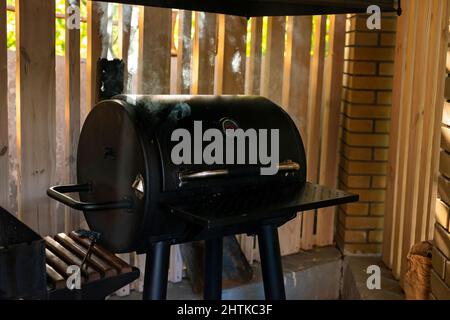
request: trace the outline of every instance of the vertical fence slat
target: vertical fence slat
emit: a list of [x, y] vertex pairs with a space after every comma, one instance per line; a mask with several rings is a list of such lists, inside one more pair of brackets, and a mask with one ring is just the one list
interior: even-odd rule
[[307, 111], [309, 96], [309, 82], [311, 54], [312, 17], [306, 16], [304, 17], [296, 16], [294, 17], [288, 17], [286, 51], [286, 58], [284, 68], [283, 95], [283, 104], [287, 109], [289, 113], [294, 119], [303, 139], [306, 139]]
[[215, 14], [210, 13], [196, 12], [195, 15], [195, 28], [193, 48], [192, 65], [192, 94], [212, 94], [214, 91], [215, 57], [217, 49], [217, 32], [216, 28], [217, 18]]
[[7, 44], [6, 21], [6, 0], [0, 0], [0, 207], [9, 208], [8, 201], [9, 188], [8, 185], [8, 156], [9, 152], [8, 135], [8, 90], [7, 83], [8, 79], [7, 66]]
[[307, 133], [308, 175], [307, 174], [309, 181], [316, 182], [318, 178], [320, 144], [316, 142], [319, 136], [320, 138], [322, 105], [324, 73], [325, 44], [326, 26], [326, 16], [315, 16], [315, 26], [316, 28], [314, 37], [315, 41], [314, 46], [314, 54], [311, 65], [310, 83], [310, 92], [311, 98], [309, 102], [308, 119], [309, 124]]
[[[168, 94], [170, 91], [170, 79], [172, 20], [172, 11], [167, 9], [148, 7], [140, 7], [139, 20], [139, 48], [137, 84], [139, 94]], [[136, 255], [135, 263], [141, 271], [141, 275], [138, 281], [138, 290], [142, 292], [144, 278], [146, 254]]]
[[189, 94], [191, 90], [191, 68], [192, 46], [191, 32], [192, 26], [192, 12], [184, 10], [179, 12], [178, 25], [178, 39], [177, 62], [177, 93], [182, 94]]
[[261, 94], [270, 99], [276, 103], [281, 105], [282, 99], [283, 73], [285, 40], [286, 17], [268, 17], [267, 31], [266, 52], [264, 62], [262, 81]]
[[102, 43], [101, 46], [101, 58], [112, 59], [114, 55], [112, 49], [113, 37], [112, 39], [113, 19], [113, 9], [111, 3], [103, 2], [98, 3], [98, 12], [100, 16], [100, 26]]
[[[131, 27], [132, 9], [134, 8], [130, 5], [120, 4], [118, 7], [118, 46], [119, 50], [118, 55], [123, 61], [125, 66], [124, 75], [125, 92], [130, 89], [128, 86], [128, 57], [130, 45]], [[132, 287], [131, 284], [123, 287], [115, 292], [117, 296], [128, 296]], [[123, 260], [129, 263], [131, 262], [131, 253], [119, 254], [119, 257]], [[112, 47], [112, 43], [108, 44]]]
[[128, 53], [130, 45], [130, 35], [131, 25], [132, 9], [131, 5], [120, 4], [118, 9], [118, 13], [119, 17], [118, 20], [118, 35], [119, 51], [119, 55], [126, 64], [128, 57]]
[[[325, 109], [323, 123], [323, 138], [321, 148], [320, 175], [319, 183], [335, 189], [337, 180], [338, 168], [338, 141], [340, 120], [344, 56], [346, 15], [337, 15], [335, 16], [330, 16], [330, 30], [329, 53], [327, 59], [327, 63], [325, 85]], [[335, 207], [329, 207], [327, 208], [319, 209], [317, 215], [317, 234], [316, 245], [321, 246], [329, 245], [333, 243], [334, 234], [335, 212]]]
[[123, 61], [125, 65], [126, 70], [124, 72], [124, 78], [125, 90], [127, 89], [128, 79], [128, 72], [127, 68], [128, 64], [128, 56], [130, 45], [131, 26], [132, 10], [132, 6], [130, 5], [120, 4], [118, 10], [119, 17], [118, 20], [118, 36], [119, 52], [119, 56]]
[[[310, 66], [311, 36], [312, 28], [312, 17], [294, 17], [290, 16], [288, 18], [284, 68], [283, 93], [282, 99], [283, 103], [294, 120], [304, 140], [306, 136], [306, 133], [308, 97]], [[280, 228], [279, 237], [282, 254], [285, 255], [298, 252], [300, 248], [302, 217], [300, 213], [296, 218]]]
[[[413, 80], [411, 95], [411, 104], [406, 107], [411, 109], [409, 136], [410, 145], [407, 155], [406, 186], [405, 205], [403, 241], [401, 251], [401, 274], [405, 273], [407, 266], [406, 255], [409, 251], [414, 243], [414, 237], [416, 225], [419, 178], [420, 151], [422, 147], [423, 126], [424, 118], [425, 87], [424, 78], [415, 76]], [[428, 46], [429, 30], [427, 21], [431, 18], [430, 5], [431, 2], [427, 1], [422, 7], [418, 16], [417, 26], [414, 35], [416, 39], [414, 58], [412, 66], [415, 74], [423, 75], [426, 71], [426, 65], [423, 61], [427, 61], [426, 50]]]
[[27, 225], [45, 235], [54, 234], [56, 221], [54, 214], [54, 202], [47, 197], [46, 190], [54, 182], [56, 149], [55, 117], [55, 2], [51, 0], [34, 1], [18, 0], [16, 4], [17, 74], [17, 89], [18, 131], [18, 153], [20, 172], [19, 216]]
[[247, 22], [246, 18], [227, 15], [219, 15], [218, 37], [217, 68], [216, 79], [215, 84], [216, 94], [243, 94], [245, 90], [245, 75], [246, 53], [246, 44]]
[[261, 86], [261, 76], [262, 42], [262, 38], [263, 18], [259, 17], [252, 17], [251, 20], [251, 24], [250, 57], [249, 55], [246, 77], [246, 93], [252, 95], [259, 95]]
[[404, 76], [405, 78], [401, 99], [398, 106], [401, 110], [400, 117], [401, 128], [399, 138], [399, 158], [398, 178], [396, 190], [386, 192], [397, 192], [398, 196], [395, 208], [396, 221], [394, 223], [395, 229], [394, 238], [393, 257], [394, 257], [392, 266], [393, 272], [396, 277], [400, 276], [404, 230], [406, 187], [407, 167], [403, 164], [408, 163], [408, 153], [411, 142], [409, 139], [411, 112], [410, 107], [412, 100], [411, 94], [413, 85], [414, 64], [414, 54], [416, 46], [416, 39], [413, 35], [415, 34], [415, 28], [417, 24], [418, 14], [417, 1], [412, 1], [409, 10], [410, 10], [409, 21], [410, 35], [406, 41], [406, 68]]
[[180, 245], [173, 245], [170, 249], [170, 260], [169, 265], [168, 280], [173, 283], [177, 283], [182, 281], [183, 269], [183, 262], [181, 254]]
[[[178, 39], [176, 40], [178, 44], [177, 57], [176, 94], [190, 94], [191, 90], [191, 75], [192, 41], [191, 37], [192, 21], [192, 11], [180, 10], [178, 16]], [[170, 258], [169, 273], [168, 277], [171, 282], [176, 283], [182, 281], [183, 263], [181, 256], [180, 245], [171, 246]]]
[[[241, 17], [225, 15], [222, 14], [218, 16], [218, 26], [217, 67], [215, 77], [215, 94], [243, 94], [245, 90], [246, 49], [247, 20]], [[243, 236], [240, 237], [242, 249], [251, 263], [253, 259], [253, 252], [254, 238]]]
[[[80, 93], [80, 30], [77, 28], [68, 28], [67, 20], [70, 18], [67, 15], [66, 20], [65, 43], [65, 75], [66, 79], [65, 112], [66, 127], [65, 125], [66, 149], [66, 182], [71, 184], [77, 182], [76, 173], [76, 166], [77, 150], [80, 131]], [[69, 232], [79, 227], [80, 221], [80, 213], [66, 207], [65, 212], [65, 231]], [[71, 5], [73, 9], [76, 6], [80, 7], [80, 1], [66, 0], [66, 13]]]
[[[440, 94], [440, 99], [437, 99], [437, 89], [440, 84], [438, 80], [445, 81], [435, 76], [438, 72], [444, 75], [444, 69], [439, 70], [439, 64], [431, 64], [425, 66], [427, 69], [425, 73], [426, 75], [423, 85], [424, 89], [422, 105], [426, 101], [430, 101], [430, 106], [435, 106], [437, 107], [426, 108], [428, 112], [424, 112], [423, 129], [423, 136], [422, 147], [420, 151], [419, 182], [417, 210], [417, 227], [415, 231], [413, 243], [420, 241], [420, 239], [428, 239], [427, 224], [427, 216], [434, 216], [434, 214], [429, 214], [428, 207], [429, 196], [432, 184], [430, 180], [434, 151], [433, 135], [435, 126], [440, 127], [440, 121], [436, 119], [436, 113], [442, 115], [442, 111], [443, 103], [436, 105], [436, 100], [441, 101], [444, 93]], [[429, 19], [430, 23], [427, 23], [429, 37], [429, 41], [426, 50], [426, 61], [437, 52], [439, 53], [439, 46], [440, 34], [439, 29], [443, 13], [442, 8], [438, 1], [431, 1], [431, 12], [437, 13], [434, 19]]]
[[[382, 247], [383, 260], [389, 268], [393, 268], [394, 252], [394, 246], [397, 230], [400, 226], [396, 224], [398, 221], [398, 214], [395, 209], [399, 200], [400, 193], [395, 192], [400, 175], [400, 168], [402, 165], [399, 158], [402, 146], [397, 138], [402, 130], [401, 126], [402, 108], [400, 107], [405, 85], [403, 80], [406, 68], [406, 61], [405, 57], [407, 48], [406, 44], [409, 34], [409, 19], [406, 18], [409, 10], [409, 6], [404, 7], [404, 16], [399, 18], [397, 25], [397, 29], [396, 50], [394, 72], [393, 91], [398, 94], [393, 95], [389, 144], [389, 155], [387, 181], [387, 189], [385, 203], [384, 230], [383, 249]], [[400, 125], [393, 125], [394, 123]]]
[[102, 50], [102, 42], [103, 42], [100, 30], [101, 22], [101, 17], [99, 13], [101, 6], [101, 4], [95, 1], [87, 1], [87, 59], [86, 63], [87, 69], [87, 74], [86, 107], [88, 112], [95, 106], [98, 101], [98, 91], [97, 66], [97, 62], [101, 56]]
[[[245, 93], [251, 95], [260, 95], [261, 81], [262, 45], [263, 17], [253, 17], [251, 20], [250, 51], [246, 66], [245, 83]], [[256, 260], [259, 253], [257, 250], [257, 242], [255, 236], [248, 236], [242, 233], [238, 238], [242, 250], [251, 265]]]
[[145, 94], [168, 94], [170, 91], [170, 74], [171, 52], [171, 43], [172, 13], [170, 9], [155, 8], [149, 7], [141, 7], [139, 22], [139, 47], [138, 80], [138, 93]]
[[[320, 153], [320, 144], [316, 141], [321, 135], [321, 118], [323, 86], [324, 68], [325, 43], [326, 25], [326, 16], [316, 16], [315, 18], [314, 51], [314, 55], [312, 59], [310, 76], [311, 80], [310, 95], [310, 100], [308, 110], [308, 127], [306, 141], [307, 139], [307, 165], [308, 163], [307, 173], [308, 181], [317, 182], [318, 178], [319, 161]], [[301, 248], [305, 249], [309, 249], [313, 247], [314, 211], [308, 211], [303, 213]]]

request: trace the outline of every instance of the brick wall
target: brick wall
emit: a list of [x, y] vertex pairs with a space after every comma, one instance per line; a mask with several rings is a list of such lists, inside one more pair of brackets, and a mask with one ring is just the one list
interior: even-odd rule
[[367, 29], [366, 24], [367, 14], [349, 16], [347, 20], [344, 77], [343, 84], [344, 88], [341, 130], [341, 150], [339, 180], [340, 189], [360, 194], [360, 202], [341, 206], [338, 211], [337, 240], [338, 245], [345, 254], [366, 254], [379, 253], [381, 249], [386, 180], [390, 116], [394, 63], [396, 17], [392, 14], [383, 15], [381, 30], [371, 31]]

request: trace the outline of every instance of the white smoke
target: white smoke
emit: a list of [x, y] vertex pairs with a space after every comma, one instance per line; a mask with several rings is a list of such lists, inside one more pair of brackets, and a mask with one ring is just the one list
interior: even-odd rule
[[102, 39], [102, 47], [101, 58], [114, 59], [114, 55], [112, 49], [112, 35], [113, 19], [113, 15], [112, 4], [103, 2], [98, 2], [96, 8], [97, 6], [97, 11], [100, 17], [100, 32]]
[[198, 22], [199, 34], [199, 38], [203, 38], [205, 33], [205, 32], [206, 14], [204, 12], [200, 12], [198, 15]]
[[133, 6], [131, 5], [124, 5], [126, 4], [122, 5], [122, 11], [123, 27], [124, 29], [122, 30], [126, 33], [129, 31], [128, 28], [129, 25], [131, 25], [132, 14], [133, 10]]
[[[133, 82], [136, 77], [137, 72], [138, 58], [139, 32], [138, 34], [139, 14], [139, 8], [132, 6], [125, 6], [129, 8], [130, 12], [129, 16], [129, 20], [130, 30], [130, 41], [128, 55], [128, 61], [127, 66], [128, 70], [128, 81], [126, 89], [129, 93], [133, 92]], [[125, 15], [125, 7], [124, 9], [124, 17]]]
[[239, 51], [236, 51], [233, 56], [231, 64], [233, 73], [240, 73], [241, 71], [241, 65], [242, 59], [241, 55]]

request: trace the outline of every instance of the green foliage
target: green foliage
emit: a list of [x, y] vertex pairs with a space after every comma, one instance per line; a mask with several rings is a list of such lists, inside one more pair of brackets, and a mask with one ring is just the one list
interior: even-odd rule
[[[65, 51], [65, 19], [58, 19], [57, 17], [55, 26], [56, 28], [55, 41], [55, 45], [56, 55], [60, 55], [63, 56]], [[60, 1], [65, 1], [63, 0], [57, 0]]]
[[[16, 41], [15, 36], [15, 16], [14, 12], [8, 11], [7, 12], [7, 45], [8, 49], [15, 50]], [[14, 0], [8, 0], [7, 3], [8, 6], [13, 6], [14, 4]]]
[[[65, 0], [55, 0], [56, 13], [58, 16], [55, 20], [55, 50], [57, 55], [63, 56], [65, 52], [65, 20], [63, 17], [65, 13]], [[15, 13], [11, 11], [7, 11], [7, 46], [9, 50], [16, 50]], [[81, 27], [80, 33], [81, 47], [81, 55], [84, 59], [86, 57], [87, 47], [87, 26], [85, 22], [82, 22], [80, 27]], [[81, 16], [86, 17], [86, 0], [81, 0]], [[14, 0], [8, 0], [7, 2], [8, 6], [14, 6], [15, 2]]]

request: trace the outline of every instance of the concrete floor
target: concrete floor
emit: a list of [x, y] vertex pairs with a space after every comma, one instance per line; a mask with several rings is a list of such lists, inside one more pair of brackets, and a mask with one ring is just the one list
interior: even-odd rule
[[[344, 265], [343, 280], [341, 294], [341, 299], [364, 300], [404, 300], [404, 295], [398, 281], [394, 279], [391, 271], [385, 266], [380, 257], [344, 257]], [[372, 265], [380, 266], [381, 272], [381, 290], [376, 289], [370, 290], [367, 285], [367, 280], [369, 276], [366, 269]]]
[[[282, 259], [287, 300], [317, 300], [326, 299], [330, 300], [347, 299], [382, 300], [392, 300], [405, 299], [397, 281], [392, 276], [390, 271], [384, 265], [379, 257], [343, 257], [340, 251], [334, 247], [325, 247], [284, 257]], [[259, 300], [264, 299], [262, 280], [259, 264], [254, 264], [254, 277], [249, 283], [232, 288], [224, 289], [222, 293], [222, 299], [226, 300], [235, 299]], [[193, 294], [188, 279], [176, 284], [168, 283], [168, 300], [199, 300], [201, 296]], [[369, 290], [366, 284], [368, 276], [366, 270], [369, 265], [378, 265], [381, 269], [381, 290]], [[111, 300], [140, 300], [142, 295], [134, 290], [130, 296], [124, 297], [111, 296]]]

